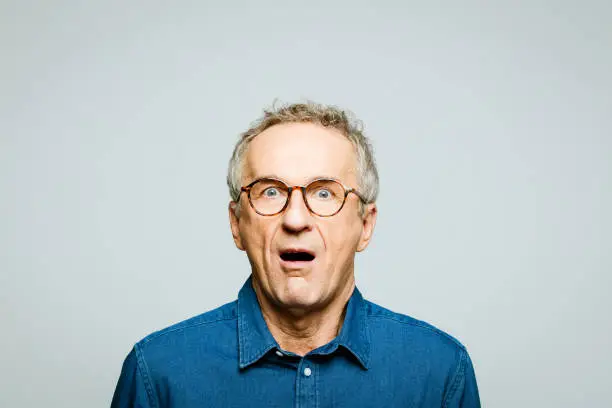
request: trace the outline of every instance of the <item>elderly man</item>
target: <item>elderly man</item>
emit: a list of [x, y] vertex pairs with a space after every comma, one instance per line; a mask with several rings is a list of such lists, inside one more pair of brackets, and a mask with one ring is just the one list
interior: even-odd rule
[[354, 271], [355, 253], [366, 248], [372, 237], [377, 215], [378, 176], [370, 145], [360, 128], [345, 112], [334, 107], [307, 103], [285, 106], [269, 111], [241, 137], [230, 160], [228, 181], [231, 197], [228, 216], [235, 245], [247, 254], [252, 273], [233, 302], [150, 335], [136, 344], [125, 360], [111, 407], [480, 407], [479, 398], [472, 364], [465, 347], [452, 337], [426, 323], [388, 310], [365, 300], [355, 286]]

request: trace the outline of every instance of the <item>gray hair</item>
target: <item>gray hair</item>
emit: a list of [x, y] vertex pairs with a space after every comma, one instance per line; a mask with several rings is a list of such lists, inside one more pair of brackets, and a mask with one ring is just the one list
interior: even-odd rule
[[235, 202], [239, 201], [241, 190], [241, 180], [245, 154], [251, 141], [265, 130], [277, 124], [290, 123], [312, 123], [338, 130], [348, 138], [354, 146], [357, 158], [357, 167], [358, 189], [367, 203], [375, 203], [379, 189], [379, 179], [373, 153], [373, 149], [368, 138], [364, 135], [362, 123], [351, 113], [334, 106], [319, 104], [310, 101], [303, 103], [288, 104], [264, 110], [264, 115], [252, 124], [250, 128], [241, 134], [229, 162], [227, 181], [231, 199]]

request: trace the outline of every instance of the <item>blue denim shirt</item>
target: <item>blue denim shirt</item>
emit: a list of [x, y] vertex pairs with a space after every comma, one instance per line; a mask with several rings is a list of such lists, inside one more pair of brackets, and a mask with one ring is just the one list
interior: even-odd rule
[[112, 402], [112, 408], [153, 407], [193, 408], [198, 407], [316, 407], [479, 407], [480, 403], [473, 367], [465, 347], [452, 337], [428, 324], [388, 310], [365, 300], [356, 288], [349, 301], [341, 331], [335, 339], [301, 357], [280, 348], [265, 324], [250, 278], [239, 292], [238, 300], [150, 335], [136, 344], [125, 360]]

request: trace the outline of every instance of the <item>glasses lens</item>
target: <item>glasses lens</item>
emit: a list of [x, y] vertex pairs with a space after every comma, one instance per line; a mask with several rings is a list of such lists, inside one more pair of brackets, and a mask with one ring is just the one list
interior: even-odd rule
[[342, 207], [345, 197], [345, 190], [341, 184], [332, 180], [316, 180], [306, 187], [306, 198], [309, 206], [314, 213], [323, 216], [328, 216], [336, 213]]
[[274, 180], [263, 179], [254, 184], [251, 188], [250, 193], [250, 201], [255, 210], [260, 214], [271, 215], [279, 212], [284, 206], [287, 200], [288, 193], [287, 188], [284, 184], [278, 181]]

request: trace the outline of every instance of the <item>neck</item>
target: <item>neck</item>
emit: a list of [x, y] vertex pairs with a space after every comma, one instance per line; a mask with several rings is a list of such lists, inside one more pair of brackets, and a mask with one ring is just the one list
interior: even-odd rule
[[310, 309], [288, 309], [274, 304], [264, 295], [259, 286], [254, 280], [254, 287], [262, 312], [265, 321], [272, 335], [282, 349], [303, 356], [311, 351], [328, 343], [339, 334], [344, 320], [347, 303], [355, 287], [353, 277], [334, 299], [322, 308]]

